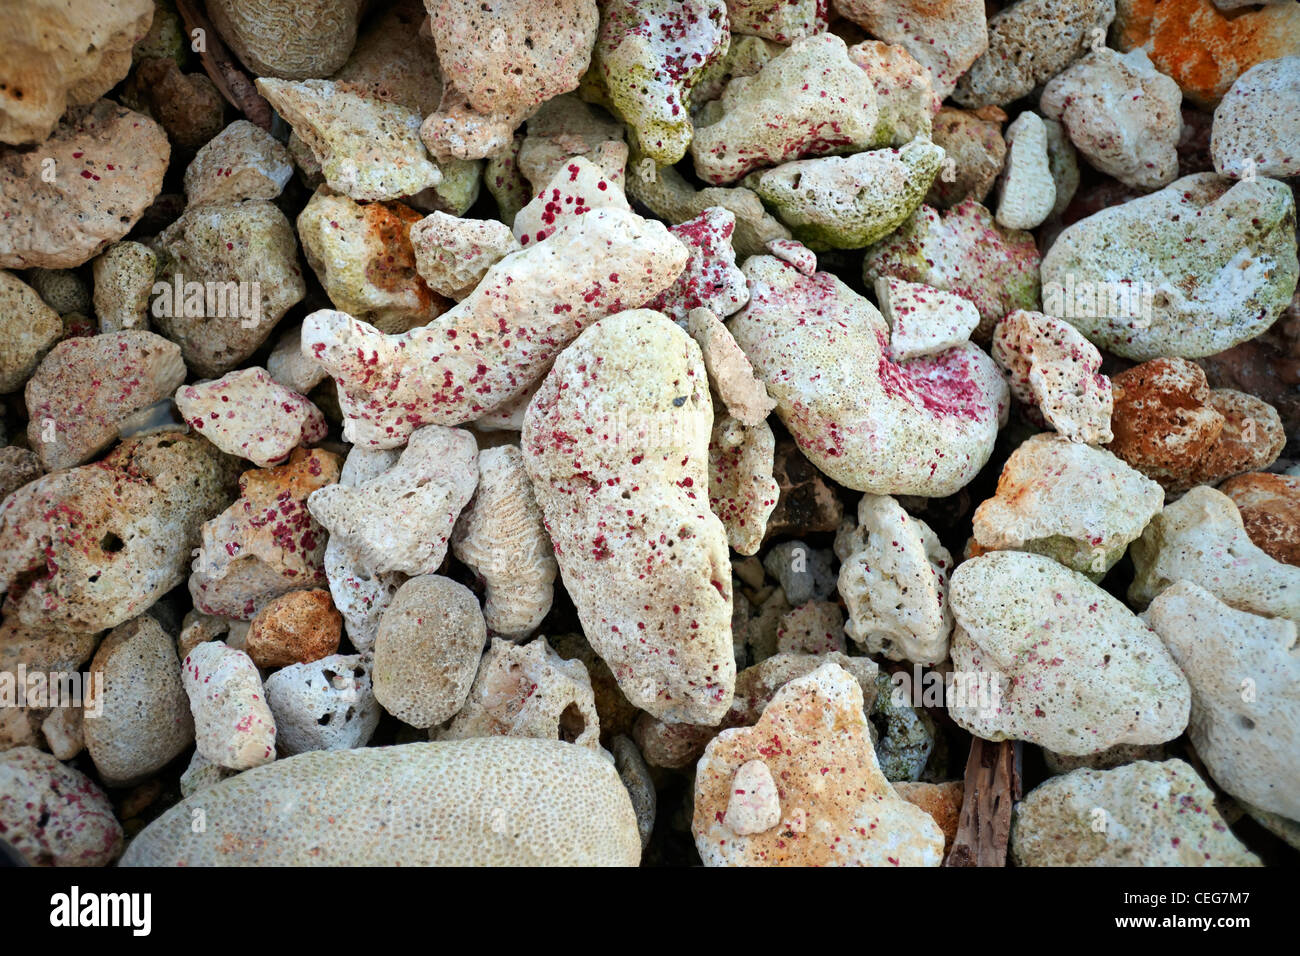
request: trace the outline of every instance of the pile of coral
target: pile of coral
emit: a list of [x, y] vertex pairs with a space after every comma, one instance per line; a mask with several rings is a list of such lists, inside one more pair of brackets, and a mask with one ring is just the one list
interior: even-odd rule
[[[1023, 866], [1293, 864], [1300, 841], [1300, 353], [1296, 202], [1300, 170], [1300, 6], [1207, 0], [390, 0], [16, 1], [0, 39], [0, 839], [32, 864], [566, 864], [938, 866], [964, 857]], [[977, 830], [967, 756], [986, 746], [1015, 754], [1014, 817], [999, 835]]]

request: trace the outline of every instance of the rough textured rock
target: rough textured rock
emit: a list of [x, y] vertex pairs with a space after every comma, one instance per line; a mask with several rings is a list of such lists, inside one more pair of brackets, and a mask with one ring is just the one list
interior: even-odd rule
[[789, 162], [759, 174], [753, 189], [791, 229], [795, 237], [814, 250], [863, 248], [887, 236], [909, 218], [922, 201], [943, 161], [943, 150], [927, 140], [919, 138], [899, 149], [871, 150], [848, 157], [826, 157]]
[[627, 789], [634, 808], [643, 849], [648, 843], [654, 828], [657, 812], [657, 793], [649, 768], [633, 741], [624, 734], [612, 738], [610, 746], [620, 778]]
[[1269, 617], [1280, 617], [1300, 622], [1300, 569], [1277, 561], [1252, 543], [1243, 526], [1240, 514], [1228, 495], [1201, 485], [1166, 507], [1148, 526], [1141, 538], [1133, 544], [1132, 555], [1136, 574], [1127, 594], [1131, 602], [1142, 607], [1173, 583], [1183, 580], [1199, 585], [1233, 608]]
[[732, 33], [760, 37], [783, 44], [822, 32], [827, 28], [828, 5], [820, 0], [727, 0], [726, 9]]
[[563, 660], [541, 637], [523, 646], [495, 637], [481, 661], [465, 704], [445, 729], [431, 730], [430, 739], [449, 740], [491, 736], [508, 736], [563, 740], [582, 747], [600, 749], [600, 726], [588, 673], [581, 660]]
[[[827, 272], [808, 277], [776, 258], [761, 256], [748, 259], [743, 268], [750, 282], [751, 302], [728, 326], [777, 403], [777, 413], [809, 459], [829, 477], [850, 488], [881, 494], [902, 493], [944, 497], [966, 484], [988, 459], [1007, 400], [1006, 384], [988, 356], [969, 342], [935, 357], [895, 364], [886, 354], [888, 326], [873, 306]], [[838, 361], [846, 353], [858, 357], [852, 364]]]
[[206, 73], [199, 72], [186, 74], [172, 58], [143, 59], [137, 63], [120, 94], [124, 104], [149, 116], [163, 127], [172, 145], [187, 152], [196, 150], [219, 133], [224, 125], [224, 110], [226, 103], [217, 87]]
[[958, 81], [953, 99], [964, 107], [1008, 104], [1028, 94], [1037, 86], [1054, 77], [1091, 47], [1104, 42], [1105, 31], [1116, 15], [1116, 0], [1019, 0], [988, 19], [988, 49]]
[[1098, 581], [1121, 557], [1165, 503], [1161, 487], [1108, 452], [1049, 433], [1034, 435], [1020, 445], [1009, 457], [1000, 476], [995, 496], [982, 502], [973, 516], [974, 539], [982, 551], [1021, 550], [1045, 555]]
[[837, 586], [849, 612], [846, 634], [870, 654], [881, 654], [891, 660], [908, 660], [927, 665], [945, 660], [953, 621], [947, 598], [948, 579], [953, 567], [952, 557], [925, 522], [909, 516], [892, 497], [866, 494], [858, 505], [858, 524], [849, 534], [850, 549], [842, 560]]
[[890, 327], [889, 353], [895, 362], [939, 354], [968, 340], [980, 322], [979, 312], [970, 301], [957, 294], [887, 276], [882, 276], [875, 281], [875, 291], [878, 307]]
[[443, 722], [459, 712], [468, 697], [486, 640], [486, 628], [475, 596], [465, 587], [445, 577], [426, 575], [410, 579], [397, 592], [381, 619], [374, 650], [373, 688], [376, 699], [388, 713], [419, 729]]
[[729, 183], [755, 169], [801, 158], [856, 151], [871, 146], [877, 117], [876, 93], [866, 73], [848, 58], [845, 42], [831, 33], [796, 40], [787, 50], [769, 62], [755, 76], [733, 79], [716, 103], [715, 122], [697, 126], [690, 149], [697, 175], [714, 186]]
[[778, 502], [779, 487], [771, 472], [776, 439], [765, 420], [748, 427], [727, 412], [720, 411], [715, 418], [709, 445], [709, 503], [711, 511], [724, 523], [729, 545], [740, 554], [751, 555], [757, 553], [763, 539], [767, 518]]
[[755, 426], [763, 422], [775, 407], [775, 401], [770, 398], [763, 383], [755, 377], [753, 367], [730, 333], [714, 312], [703, 308], [691, 310], [688, 316], [688, 330], [700, 347], [711, 386], [725, 404], [727, 412], [746, 426]]
[[713, 206], [703, 211], [699, 216], [669, 227], [670, 234], [684, 245], [688, 252], [687, 264], [673, 283], [644, 306], [662, 312], [685, 328], [691, 310], [699, 308], [709, 309], [718, 316], [727, 317], [748, 303], [749, 294], [743, 273], [735, 266], [736, 253], [732, 245], [736, 222], [734, 214], [721, 206]]
[[1216, 783], [1229, 793], [1260, 808], [1300, 820], [1300, 796], [1290, 784], [1300, 773], [1300, 751], [1295, 742], [1300, 729], [1300, 702], [1293, 691], [1300, 681], [1300, 652], [1295, 621], [1267, 618], [1234, 610], [1194, 583], [1181, 580], [1161, 593], [1151, 604], [1144, 619], [1160, 636], [1189, 681], [1193, 693], [1188, 737]]
[[508, 226], [495, 220], [468, 220], [436, 212], [410, 226], [409, 237], [414, 254], [416, 269], [427, 285], [438, 294], [459, 301], [469, 295], [493, 265], [521, 247]]
[[975, 338], [986, 341], [997, 321], [1015, 308], [1035, 309], [1039, 302], [1039, 254], [1032, 235], [1024, 231], [1006, 229], [996, 223], [992, 214], [977, 202], [967, 200], [943, 213], [923, 204], [896, 232], [867, 250], [863, 268], [864, 283], [871, 286], [879, 277], [887, 275], [956, 293], [973, 302], [979, 310], [982, 319]]
[[207, 759], [196, 748], [186, 769], [182, 774], [179, 781], [182, 797], [188, 797], [192, 794], [221, 782], [237, 772], [217, 765]]
[[333, 607], [327, 589], [294, 590], [274, 599], [260, 609], [253, 618], [246, 639], [246, 651], [259, 668], [277, 668], [299, 663], [309, 663], [336, 653], [339, 643], [341, 616]]
[[1051, 779], [1030, 792], [1016, 809], [1011, 836], [1011, 857], [1017, 866], [1257, 866], [1260, 860], [1233, 836], [1216, 809], [1214, 794], [1189, 765], [1178, 759], [1161, 762], [1141, 761], [1109, 770], [1080, 769]]
[[991, 345], [992, 358], [1006, 371], [1012, 395], [1021, 403], [1038, 411], [1046, 423], [1070, 440], [1091, 444], [1104, 444], [1112, 441], [1112, 415], [1114, 408], [1114, 394], [1110, 380], [1099, 372], [1103, 360], [1098, 350], [1068, 322], [1040, 312], [1016, 310], [997, 323]]
[[1002, 550], [960, 564], [952, 578], [949, 596], [956, 621], [951, 650], [954, 671], [991, 674], [999, 689], [995, 700], [950, 704], [949, 713], [960, 726], [987, 740], [1020, 739], [1070, 756], [1094, 753], [1120, 743], [1160, 743], [1177, 737], [1187, 724], [1190, 702], [1188, 683], [1157, 636], [1123, 604], [1079, 574], [1042, 555]]
[[301, 325], [291, 327], [281, 335], [267, 360], [267, 371], [273, 381], [300, 395], [305, 395], [328, 377], [324, 370], [319, 367], [309, 355], [304, 355], [301, 348]]
[[1182, 359], [1157, 359], [1124, 371], [1113, 378], [1115, 406], [1112, 422], [1114, 440], [1107, 446], [1117, 455], [1171, 491], [1183, 491], [1198, 484], [1212, 484], [1237, 474], [1268, 467], [1282, 450], [1286, 439], [1277, 411], [1252, 396], [1227, 389], [1209, 390], [1202, 369]]
[[[1271, 179], [1237, 183], [1209, 173], [1183, 177], [1161, 191], [1104, 210], [1071, 225], [1056, 240], [1042, 260], [1042, 286], [1079, 289], [1063, 316], [1100, 347], [1138, 361], [1164, 356], [1191, 358], [1214, 354], [1257, 335], [1272, 325], [1290, 302], [1300, 275], [1295, 242], [1295, 202], [1288, 187]], [[1135, 295], [1117, 295], [1117, 286], [1149, 293], [1148, 301], [1133, 309]]]
[[1228, 90], [1238, 76], [1260, 62], [1300, 54], [1300, 9], [1294, 4], [1267, 4], [1252, 10], [1221, 12], [1211, 0], [1117, 0], [1113, 36], [1119, 50], [1127, 51], [1140, 46], [1148, 51], [1157, 69], [1176, 80], [1186, 97], [1202, 107], [1212, 107]]
[[358, 23], [364, 4], [361, 0], [214, 0], [207, 8], [217, 30], [246, 66], [255, 74], [293, 79], [329, 76], [345, 63], [356, 41]]
[[849, 57], [868, 73], [877, 95], [878, 116], [872, 146], [887, 147], [901, 147], [918, 137], [929, 138], [932, 130], [932, 117], [940, 109], [940, 98], [935, 92], [929, 71], [916, 60], [903, 45], [868, 40], [848, 48]]
[[62, 317], [74, 313], [84, 314], [91, 312], [91, 297], [85, 285], [74, 271], [62, 269], [38, 269], [28, 271], [28, 281], [41, 299]]
[[7, 9], [5, 36], [0, 50], [0, 142], [12, 144], [41, 143], [48, 138], [68, 106], [87, 106], [102, 96], [126, 76], [131, 66], [131, 47], [146, 35], [154, 15], [152, 0], [116, 0], [110, 3], [63, 3], [39, 0]]
[[1215, 110], [1210, 147], [1216, 172], [1236, 178], [1257, 175], [1283, 178], [1300, 174], [1300, 113], [1295, 104], [1300, 98], [1300, 54], [1258, 63], [1238, 77]]
[[1130, 186], [1144, 190], [1157, 189], [1170, 183], [1178, 174], [1177, 148], [1182, 127], [1180, 108], [1182, 98], [1177, 83], [1153, 67], [1145, 50], [1136, 49], [1122, 55], [1104, 46], [1085, 55], [1046, 84], [1039, 103], [1045, 116], [1061, 121], [1071, 141], [1095, 168]]
[[783, 438], [777, 445], [773, 460], [773, 474], [780, 490], [777, 506], [769, 516], [765, 536], [768, 540], [775, 535], [837, 530], [843, 518], [843, 506], [832, 487], [823, 476], [799, 450], [795, 442]]
[[113, 629], [98, 649], [89, 669], [92, 674], [102, 674], [103, 697], [88, 703], [87, 711], [102, 710], [83, 723], [84, 742], [105, 785], [121, 786], [137, 782], [160, 770], [194, 741], [194, 727], [174, 641], [150, 615], [142, 615]]
[[[410, 575], [433, 574], [443, 562], [457, 516], [472, 497], [478, 479], [477, 450], [470, 432], [428, 425], [414, 433], [398, 461], [380, 475], [353, 487], [336, 483], [311, 494], [307, 504], [312, 515], [355, 556], [362, 567], [373, 574], [397, 570]], [[385, 515], [385, 521], [375, 521], [376, 515]]]
[[10, 272], [0, 270], [0, 394], [14, 392], [21, 388], [50, 349], [62, 338], [64, 329], [58, 313], [44, 302], [34, 290]]
[[267, 701], [276, 722], [278, 748], [283, 755], [292, 755], [314, 750], [347, 750], [365, 746], [379, 723], [381, 712], [373, 693], [371, 681], [372, 661], [360, 655], [335, 655], [308, 662], [291, 664], [270, 675], [265, 682]]
[[[521, 438], [528, 473], [552, 539], [562, 575], [591, 645], [608, 663], [631, 702], [660, 718], [714, 724], [725, 711], [736, 673], [730, 638], [731, 580], [724, 527], [708, 508], [708, 443], [713, 409], [699, 348], [687, 334], [659, 313], [638, 309], [605, 318], [562, 353], [528, 409]], [[652, 367], [640, 359], [649, 353], [658, 358]]]
[[706, 69], [726, 52], [729, 41], [728, 5], [721, 0], [609, 0], [601, 5], [601, 23], [593, 52], [593, 67], [615, 112], [626, 120], [639, 149], [660, 165], [672, 165], [684, 157], [694, 132], [689, 111], [691, 89]]
[[809, 601], [782, 616], [778, 624], [776, 638], [777, 654], [825, 654], [831, 652], [845, 653], [846, 649], [844, 622], [844, 613], [836, 603], [829, 601]]
[[534, 3], [481, 3], [476, 0], [429, 0], [430, 26], [444, 83], [439, 109], [425, 118], [421, 136], [436, 160], [474, 159], [495, 154], [508, 144], [516, 127], [544, 101], [576, 88], [590, 61], [600, 19], [595, 0], [544, 0]]
[[131, 415], [167, 397], [184, 380], [186, 372], [178, 345], [146, 331], [128, 331], [67, 339], [59, 344], [44, 358], [27, 385], [25, 393], [29, 419], [28, 440], [47, 471], [76, 466], [95, 456], [118, 437], [120, 427]]
[[926, 197], [927, 204], [947, 209], [968, 199], [983, 203], [1004, 165], [1007, 149], [999, 123], [971, 112], [945, 106], [935, 115], [932, 125], [932, 140], [945, 151], [945, 166], [934, 180]]
[[691, 108], [697, 112], [708, 103], [717, 99], [731, 80], [737, 77], [754, 75], [768, 62], [786, 49], [784, 45], [762, 38], [737, 32], [733, 21], [730, 42], [725, 53], [711, 64], [698, 79], [692, 91]]
[[988, 48], [989, 38], [985, 16], [985, 5], [977, 0], [957, 0], [937, 4], [919, 0], [834, 0], [835, 9], [843, 16], [859, 24], [873, 35], [888, 42], [902, 45], [930, 72], [935, 93], [941, 101], [951, 94], [959, 79]]
[[919, 807], [931, 816], [943, 832], [945, 858], [952, 845], [957, 833], [964, 796], [964, 785], [962, 781], [956, 780], [940, 783], [901, 781], [892, 783], [893, 789], [898, 796]]
[[[297, 243], [292, 225], [278, 208], [266, 200], [191, 206], [152, 243], [159, 258], [158, 281], [174, 288], [153, 299], [152, 314], [158, 327], [181, 346], [187, 365], [199, 376], [218, 376], [239, 366], [257, 349], [286, 311], [306, 296], [306, 286], [298, 264]], [[201, 283], [202, 298], [196, 302], [188, 287], [192, 283]]]
[[622, 190], [609, 180], [603, 168], [582, 157], [577, 157], [560, 168], [549, 182], [516, 214], [512, 228], [515, 236], [523, 246], [539, 243], [552, 235], [565, 224], [594, 211], [608, 210], [629, 211], [630, 207]]
[[[752, 728], [724, 730], [708, 746], [696, 770], [693, 834], [705, 865], [799, 865], [936, 866], [940, 864], [944, 836], [931, 816], [896, 795], [878, 767], [863, 711], [861, 689], [849, 672], [830, 662], [781, 688]], [[751, 764], [747, 777], [763, 777], [751, 763], [761, 764], [767, 771], [766, 781], [782, 780], [779, 792], [773, 785], [755, 801], [747, 801], [751, 813], [731, 811], [741, 769]]]
[[24, 485], [41, 477], [45, 473], [36, 455], [29, 450], [10, 445], [0, 448], [0, 501]]
[[40, 729], [51, 754], [61, 761], [70, 761], [85, 749], [84, 730], [84, 711], [80, 708], [61, 707], [52, 709], [42, 722]]
[[200, 148], [184, 173], [184, 189], [189, 203], [195, 205], [211, 202], [225, 203], [251, 199], [273, 200], [278, 197], [292, 175], [293, 168], [288, 150], [268, 132], [245, 120], [236, 120]]
[[421, 219], [418, 212], [399, 202], [359, 204], [351, 199], [319, 189], [296, 219], [305, 257], [335, 307], [383, 332], [396, 334], [429, 324], [445, 311], [448, 304], [431, 290], [418, 271], [418, 262], [409, 233]]
[[324, 587], [326, 579], [322, 564], [326, 534], [307, 509], [307, 497], [314, 491], [339, 480], [339, 458], [328, 451], [297, 448], [284, 466], [246, 471], [239, 479], [240, 497], [226, 511], [203, 526], [201, 543], [193, 561], [189, 589], [196, 609], [203, 613], [249, 621], [260, 607], [272, 599], [294, 589]]
[[489, 631], [517, 641], [533, 632], [551, 608], [554, 581], [558, 570], [551, 542], [526, 471], [523, 453], [516, 444], [484, 449], [477, 458], [478, 482], [474, 495], [456, 522], [451, 541], [454, 556], [473, 570], [485, 583], [484, 619]]
[[[29, 673], [66, 673], [80, 670], [82, 665], [92, 657], [96, 647], [97, 635], [92, 632], [51, 629], [49, 622], [42, 620], [37, 628], [20, 623], [16, 615], [10, 614], [0, 625], [0, 673], [17, 674], [20, 667], [25, 667]], [[34, 701], [29, 698], [25, 706], [17, 706], [15, 701], [5, 700], [10, 705], [0, 709], [0, 751], [25, 746], [54, 750], [55, 744], [44, 732], [44, 726], [57, 710], [43, 705], [51, 701]]]
[[1231, 498], [1241, 514], [1243, 525], [1252, 542], [1277, 561], [1300, 567], [1300, 476], [1265, 473], [1248, 473], [1229, 480], [1218, 489]]
[[93, 297], [94, 312], [98, 319], [100, 333], [108, 333], [134, 329], [147, 330], [149, 326], [148, 316], [150, 295], [154, 284], [158, 263], [157, 255], [148, 246], [132, 241], [122, 241], [110, 245], [93, 263], [94, 290]]
[[228, 373], [219, 379], [181, 387], [176, 391], [175, 400], [179, 412], [189, 425], [224, 452], [248, 460], [261, 467], [284, 462], [295, 447], [316, 443], [325, 437], [327, 430], [324, 416], [307, 398], [275, 382], [264, 368], [251, 367]]
[[0, 753], [0, 823], [6, 840], [30, 863], [37, 866], [106, 866], [122, 852], [123, 834], [107, 796], [84, 774], [31, 747], [20, 747]]
[[1040, 225], [1055, 206], [1055, 185], [1050, 166], [1046, 128], [1041, 116], [1028, 110], [1021, 113], [1006, 130], [1007, 157], [1005, 170], [999, 184], [996, 222], [1009, 229], [1033, 229]]
[[266, 701], [264, 688], [256, 666], [245, 652], [227, 646], [223, 641], [212, 641], [199, 644], [191, 650], [182, 663], [184, 685], [193, 715], [196, 746], [206, 759], [222, 767], [235, 770], [245, 770], [275, 760], [276, 725]]
[[[601, 170], [610, 185], [622, 185], [629, 152], [624, 124], [613, 118], [604, 110], [583, 100], [575, 92], [548, 100], [528, 119], [526, 132], [518, 146], [518, 170], [525, 180], [521, 205], [549, 184], [561, 168], [577, 157], [585, 158]], [[502, 216], [505, 222], [511, 225], [513, 216]], [[498, 165], [506, 161], [499, 158]]]
[[71, 268], [82, 264], [128, 233], [160, 191], [171, 150], [163, 129], [151, 119], [104, 99], [88, 107], [71, 110], [37, 150], [0, 147], [0, 268]]
[[31, 627], [63, 626], [94, 632], [115, 626], [143, 612], [184, 579], [191, 552], [199, 543], [200, 525], [230, 501], [235, 463], [199, 438], [172, 432], [125, 440], [100, 462], [47, 475], [16, 490], [0, 507], [0, 589], [8, 594], [6, 610]]
[[779, 581], [783, 592], [793, 605], [802, 604], [814, 598], [823, 599], [829, 598], [835, 592], [836, 580], [832, 568], [831, 551], [812, 548], [804, 542], [798, 539], [781, 543], [768, 550], [762, 564], [769, 575]]
[[[585, 326], [628, 305], [644, 302], [670, 283], [686, 264], [686, 250], [662, 225], [616, 209], [602, 209], [572, 219], [543, 242], [506, 257], [490, 269], [473, 293], [431, 325], [404, 336], [387, 336], [339, 312], [316, 312], [304, 322], [303, 345], [338, 382], [346, 440], [372, 447], [398, 447], [420, 424], [455, 424], [471, 420], [519, 395], [539, 378], [548, 364]], [[455, 339], [478, 341], [475, 349], [462, 348]]]
[[[124, 860], [125, 865], [200, 864], [241, 865], [326, 865], [372, 863], [379, 865], [638, 865], [641, 849], [634, 809], [612, 763], [589, 750], [563, 742], [513, 738], [486, 738], [301, 755], [238, 776], [177, 805], [136, 838]], [[191, 834], [191, 806], [205, 806], [209, 825], [204, 834]], [[395, 778], [407, 782], [395, 801], [392, 783]]]

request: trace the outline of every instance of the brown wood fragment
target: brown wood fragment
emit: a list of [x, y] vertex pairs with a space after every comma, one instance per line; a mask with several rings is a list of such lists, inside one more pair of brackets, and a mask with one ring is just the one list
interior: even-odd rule
[[241, 69], [213, 26], [199, 0], [176, 0], [177, 9], [185, 24], [187, 36], [192, 37], [194, 29], [204, 30], [205, 50], [199, 54], [204, 69], [223, 96], [251, 122], [269, 132], [271, 125], [272, 110], [269, 104], [257, 91], [252, 81]]
[[964, 798], [956, 837], [944, 865], [952, 867], [1001, 867], [1006, 865], [1011, 821], [1012, 806], [1021, 796], [1020, 762], [1021, 758], [1021, 743], [1009, 741], [996, 743], [973, 737], [964, 778]]

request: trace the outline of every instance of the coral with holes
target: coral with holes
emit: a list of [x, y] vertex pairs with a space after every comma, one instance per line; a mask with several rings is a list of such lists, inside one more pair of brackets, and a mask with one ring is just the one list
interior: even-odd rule
[[373, 693], [371, 678], [373, 662], [365, 656], [333, 654], [313, 661], [291, 664], [270, 675], [265, 682], [267, 700], [276, 724], [278, 748], [283, 755], [289, 756], [314, 750], [348, 750], [365, 746], [379, 723], [381, 712]]

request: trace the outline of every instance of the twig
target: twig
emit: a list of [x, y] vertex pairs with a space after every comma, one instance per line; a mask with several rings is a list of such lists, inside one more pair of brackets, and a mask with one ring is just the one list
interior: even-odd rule
[[195, 29], [202, 29], [204, 36], [204, 49], [200, 53], [200, 59], [207, 74], [227, 101], [243, 113], [248, 120], [266, 130], [270, 131], [272, 111], [269, 104], [257, 91], [252, 81], [239, 67], [210, 21], [198, 0], [176, 0], [177, 9], [186, 26], [187, 35], [192, 36]]
[[952, 867], [1001, 867], [1006, 865], [1013, 803], [1021, 797], [1020, 759], [1021, 743], [1008, 741], [994, 743], [975, 737], [972, 742], [964, 777], [964, 797], [957, 834], [945, 865]]

